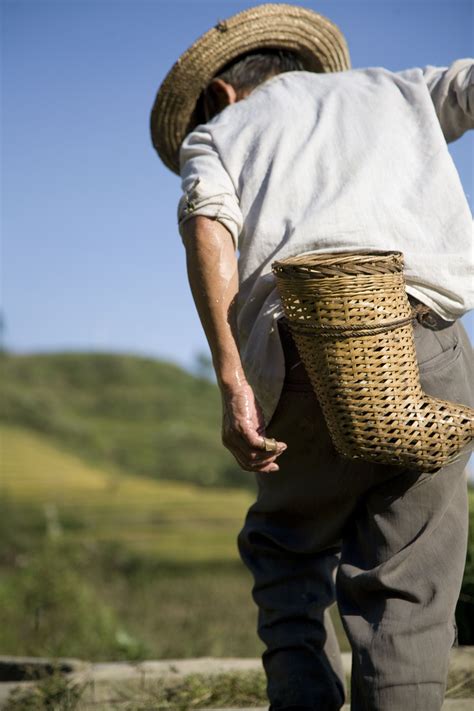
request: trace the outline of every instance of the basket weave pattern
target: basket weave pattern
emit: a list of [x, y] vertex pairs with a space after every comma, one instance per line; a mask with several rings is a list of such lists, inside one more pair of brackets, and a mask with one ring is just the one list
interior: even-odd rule
[[400, 466], [421, 471], [433, 471], [451, 462], [468, 447], [474, 435], [474, 409], [427, 396], [421, 389], [413, 332], [413, 312], [406, 294], [401, 252], [359, 253], [302, 255], [272, 264], [279, 291], [292, 334], [322, 409], [334, 444], [339, 453], [349, 458]]

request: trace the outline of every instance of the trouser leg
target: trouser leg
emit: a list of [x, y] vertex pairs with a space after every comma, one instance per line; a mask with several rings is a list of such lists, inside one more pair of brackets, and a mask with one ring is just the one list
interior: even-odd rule
[[465, 457], [463, 462], [444, 469], [430, 482], [425, 482], [405, 492], [402, 482], [382, 487], [366, 497], [347, 532], [337, 579], [339, 607], [353, 651], [353, 667], [351, 691], [353, 711], [435, 711], [441, 708], [444, 695], [449, 651], [454, 640], [453, 616], [462, 578], [465, 559], [467, 532], [467, 486], [461, 470], [466, 461]]
[[[340, 666], [332, 661], [323, 641], [333, 638], [323, 624], [322, 610], [327, 608], [333, 594], [331, 573], [342, 541], [342, 556], [338, 578], [339, 605], [353, 650], [353, 708], [383, 711], [435, 711], [440, 706], [445, 686], [448, 650], [453, 640], [453, 613], [461, 581], [466, 542], [466, 492], [462, 472], [466, 458], [432, 476], [346, 460], [335, 454], [317, 400], [309, 389], [299, 392], [289, 384], [284, 390], [268, 434], [289, 443], [288, 450], [279, 458], [280, 473], [258, 476], [259, 494], [239, 537], [240, 553], [255, 577], [255, 598], [260, 610], [260, 633], [267, 646], [265, 657], [270, 702], [275, 711], [293, 706], [329, 711], [342, 705]], [[438, 334], [416, 326], [415, 335], [424, 391], [428, 394], [472, 406], [472, 377], [465, 333], [458, 324]]]
[[259, 608], [259, 634], [266, 645], [263, 661], [268, 681], [268, 693], [272, 711], [298, 706], [327, 711], [339, 710], [344, 702], [342, 664], [336, 637], [327, 610], [334, 600], [334, 570], [338, 563], [342, 525], [354, 502], [346, 475], [347, 462], [342, 462], [334, 450], [317, 401], [302, 368], [292, 369], [292, 357], [300, 358], [286, 350], [288, 377], [277, 410], [267, 431], [269, 435], [287, 442], [289, 449], [279, 458], [280, 472], [258, 476], [259, 492], [256, 503], [250, 509], [239, 537], [239, 548], [242, 559], [254, 576], [254, 598]]
[[[442, 707], [445, 690], [449, 652], [455, 637], [454, 612], [462, 580], [466, 551], [468, 516], [467, 487], [463, 471], [469, 457], [464, 456], [457, 462], [440, 470], [434, 475], [417, 475], [413, 472], [405, 471], [371, 488], [361, 500], [346, 529], [337, 579], [337, 594], [340, 611], [353, 651], [353, 665], [351, 691], [353, 711], [436, 711]], [[465, 334], [458, 324], [445, 333], [434, 333], [417, 329], [417, 347], [421, 362], [422, 387], [428, 394], [472, 405], [472, 380]]]
[[[255, 583], [253, 591], [254, 599], [259, 608], [258, 625], [259, 636], [267, 647], [262, 659], [268, 682], [268, 696], [275, 711], [292, 706], [333, 710], [339, 710], [344, 700], [343, 677], [339, 648], [328, 610], [334, 599], [334, 571], [338, 561], [338, 549], [316, 552], [288, 551], [277, 538], [261, 532], [252, 531], [252, 515], [239, 539], [242, 558], [254, 575]], [[292, 523], [293, 534], [297, 525]]]

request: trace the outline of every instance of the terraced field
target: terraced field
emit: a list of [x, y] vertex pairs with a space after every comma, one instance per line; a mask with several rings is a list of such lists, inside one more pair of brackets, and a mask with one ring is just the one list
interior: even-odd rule
[[[33, 527], [27, 534], [19, 555], [0, 548], [0, 565], [3, 581], [0, 590], [0, 625], [3, 631], [4, 654], [57, 654], [95, 659], [179, 658], [193, 656], [259, 656], [263, 648], [255, 633], [256, 609], [251, 598], [251, 579], [237, 557], [236, 538], [253, 495], [244, 489], [209, 488], [178, 482], [159, 481], [85, 463], [80, 458], [49, 443], [46, 438], [19, 427], [0, 425], [1, 453], [0, 506], [15, 512], [20, 534], [28, 516], [40, 522], [37, 546]], [[463, 615], [470, 616], [473, 587], [472, 563], [467, 563]], [[0, 520], [0, 527], [17, 549], [20, 538], [13, 524]], [[349, 649], [335, 609], [333, 618], [343, 650]], [[474, 491], [470, 491], [470, 504], [474, 512]], [[79, 605], [82, 615], [70, 615]]]
[[2, 477], [0, 495], [20, 504], [35, 504], [41, 506], [50, 526], [61, 529], [63, 536], [79, 540], [117, 541], [132, 549], [154, 554], [163, 561], [184, 562], [237, 560], [238, 555], [235, 540], [248, 507], [252, 501], [252, 495], [244, 490], [220, 489], [208, 489], [178, 482], [161, 482], [112, 470], [106, 470], [87, 465], [78, 458], [49, 444], [40, 436], [22, 429], [3, 425], [0, 429], [2, 444]]
[[0, 426], [1, 445], [0, 514], [0, 622], [3, 654], [73, 656], [91, 660], [175, 658], [194, 656], [259, 656], [262, 647], [255, 634], [256, 610], [250, 594], [251, 580], [239, 559], [235, 540], [253, 495], [247, 491], [201, 487], [179, 482], [163, 482], [91, 465], [49, 443], [47, 439], [20, 427]]

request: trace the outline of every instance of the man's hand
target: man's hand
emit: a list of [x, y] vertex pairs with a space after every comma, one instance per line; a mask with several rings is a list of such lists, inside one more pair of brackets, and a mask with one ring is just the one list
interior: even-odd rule
[[223, 414], [222, 437], [223, 444], [233, 455], [241, 467], [247, 471], [267, 473], [278, 471], [279, 467], [275, 460], [287, 449], [286, 443], [278, 442], [276, 452], [268, 452], [263, 449], [263, 438], [265, 434], [265, 427], [262, 413], [259, 405], [249, 384], [244, 381], [238, 389], [229, 394], [223, 392]]

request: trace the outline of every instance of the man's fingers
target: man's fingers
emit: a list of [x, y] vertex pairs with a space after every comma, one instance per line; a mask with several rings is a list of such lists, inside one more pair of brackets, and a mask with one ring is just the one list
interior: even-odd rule
[[224, 445], [229, 449], [242, 468], [247, 471], [264, 473], [278, 471], [279, 467], [275, 460], [285, 451], [287, 447], [286, 443], [275, 440], [271, 438], [265, 438], [263, 434], [258, 434], [253, 431], [239, 431], [234, 429], [224, 433], [223, 440]]
[[259, 452], [280, 454], [287, 448], [286, 443], [270, 438], [265, 437], [263, 432], [261, 435], [253, 432], [247, 432], [242, 434], [250, 449]]
[[232, 436], [223, 436], [223, 442], [224, 446], [238, 459], [240, 463], [246, 462], [249, 458], [249, 450], [244, 441], [241, 437], [236, 434]]
[[[253, 433], [242, 432], [238, 432], [234, 430], [223, 437], [223, 442], [225, 446], [231, 450], [237, 449], [241, 454], [245, 460], [263, 460], [273, 456], [278, 456], [284, 452], [287, 448], [286, 443], [267, 438]], [[265, 438], [267, 443], [267, 449], [265, 449]]]
[[257, 473], [268, 473], [275, 472], [279, 470], [279, 466], [275, 462], [275, 457], [269, 462], [244, 462], [237, 457], [235, 457], [240, 467], [246, 471]]
[[285, 451], [287, 447], [286, 443], [278, 441], [272, 438], [267, 438], [262, 434], [257, 434], [254, 432], [246, 432], [241, 434], [247, 453], [247, 459], [253, 462], [258, 462], [263, 463], [271, 459], [274, 459], [279, 456]]
[[258, 472], [264, 472], [279, 471], [279, 466], [275, 463], [277, 459], [286, 449], [286, 444], [284, 447], [279, 449], [277, 452], [266, 452], [262, 450], [255, 451], [248, 448], [246, 449], [242, 446], [233, 448], [229, 447], [242, 468], [247, 471]]
[[234, 448], [230, 450], [234, 456], [245, 469], [249, 471], [255, 471], [259, 470], [263, 467], [266, 467], [274, 463], [279, 455], [272, 453], [266, 453], [266, 456], [260, 456], [249, 454], [241, 449]]
[[250, 448], [245, 440], [239, 438], [229, 447], [234, 455], [237, 450], [241, 462], [245, 463], [246, 467], [250, 470], [256, 470], [256, 469], [273, 463], [286, 449], [286, 444], [281, 443], [283, 446], [278, 447], [277, 451], [267, 451], [260, 449], [257, 450]]
[[255, 462], [262, 461], [266, 460], [270, 458], [275, 458], [279, 456], [287, 449], [285, 447], [275, 452], [259, 450], [257, 451], [251, 450], [249, 456], [248, 454], [250, 460]]

